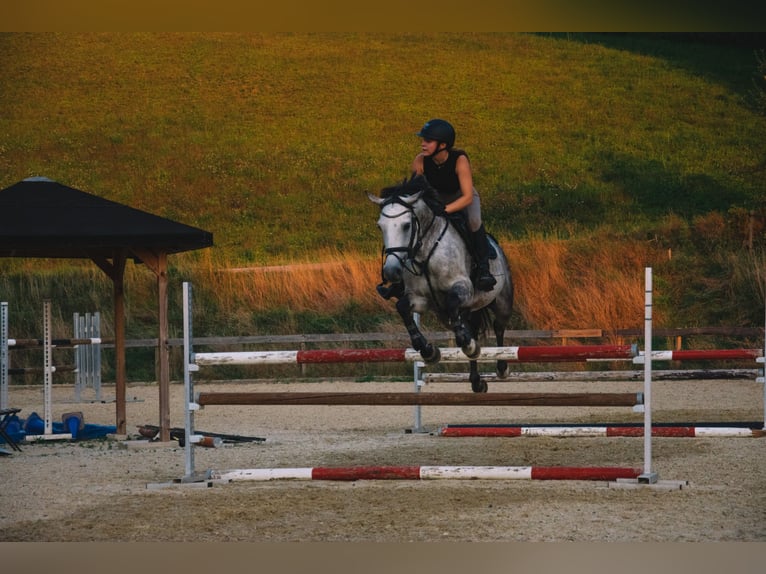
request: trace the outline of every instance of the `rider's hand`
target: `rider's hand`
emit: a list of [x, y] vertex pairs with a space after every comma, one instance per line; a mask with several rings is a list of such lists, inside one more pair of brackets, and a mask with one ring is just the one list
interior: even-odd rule
[[438, 216], [443, 216], [447, 215], [446, 208], [446, 206], [440, 202], [434, 202], [431, 204], [431, 208], [434, 214]]

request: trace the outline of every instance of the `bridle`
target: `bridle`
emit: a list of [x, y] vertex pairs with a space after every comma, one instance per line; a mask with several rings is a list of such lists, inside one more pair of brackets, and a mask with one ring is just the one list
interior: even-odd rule
[[[444, 217], [444, 225], [436, 240], [424, 259], [418, 262], [417, 256], [423, 245], [423, 240], [435, 224], [439, 217], [433, 214], [429, 221], [423, 226], [414, 208], [414, 204], [410, 204], [403, 200], [401, 196], [393, 196], [381, 206], [381, 216], [391, 219], [395, 219], [407, 214], [411, 214], [412, 222], [409, 240], [406, 246], [382, 248], [382, 266], [388, 256], [394, 256], [405, 269], [416, 276], [424, 276], [428, 282], [429, 288], [433, 292], [428, 271], [428, 264], [450, 224], [448, 219]], [[394, 215], [390, 215], [383, 212], [384, 207], [393, 204], [398, 204], [406, 209]]]

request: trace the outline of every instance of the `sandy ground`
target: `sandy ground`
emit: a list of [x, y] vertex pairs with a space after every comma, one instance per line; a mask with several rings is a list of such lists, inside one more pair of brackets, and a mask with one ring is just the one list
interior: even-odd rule
[[[359, 481], [351, 482], [305, 481], [239, 482], [200, 488], [172, 484], [185, 474], [184, 450], [174, 441], [160, 443], [136, 442], [139, 425], [158, 425], [158, 391], [156, 385], [131, 385], [128, 389], [128, 436], [99, 440], [25, 443], [22, 452], [0, 458], [0, 541], [243, 541], [258, 542], [561, 541], [602, 542], [766, 541], [766, 438], [654, 438], [652, 464], [661, 481], [688, 481], [681, 490], [616, 489], [603, 482], [518, 480]], [[422, 407], [422, 423], [428, 432], [412, 433], [415, 407], [317, 406], [206, 407], [195, 416], [197, 430], [260, 437], [266, 441], [195, 449], [195, 471], [260, 468], [377, 465], [621, 466], [643, 468], [643, 438], [444, 438], [435, 433], [442, 425], [462, 423], [587, 422], [642, 421], [644, 416], [623, 407], [574, 408], [554, 407]], [[653, 391], [655, 421], [763, 421], [763, 386], [752, 381], [732, 381], [657, 381]], [[196, 391], [282, 391], [411, 391], [411, 383], [323, 382], [196, 384]], [[87, 423], [114, 424], [114, 402], [73, 404], [73, 387], [55, 387], [53, 417], [58, 422], [64, 412], [81, 411]], [[490, 391], [642, 391], [643, 382], [546, 383], [491, 384]], [[22, 409], [20, 416], [43, 412], [42, 387], [12, 387], [10, 405]], [[171, 385], [171, 426], [183, 427], [183, 385]], [[423, 392], [464, 390], [454, 384], [429, 384]], [[103, 395], [112, 399], [114, 388], [106, 386]]]

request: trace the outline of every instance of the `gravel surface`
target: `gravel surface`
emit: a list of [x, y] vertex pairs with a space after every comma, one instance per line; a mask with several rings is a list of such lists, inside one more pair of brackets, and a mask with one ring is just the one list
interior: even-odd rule
[[[21, 444], [24, 451], [0, 458], [0, 541], [188, 541], [313, 542], [554, 541], [605, 542], [766, 541], [766, 438], [654, 438], [652, 464], [661, 481], [682, 481], [681, 489], [617, 489], [605, 482], [520, 480], [400, 480], [235, 482], [204, 488], [176, 484], [185, 473], [184, 449], [175, 442], [151, 442], [138, 436], [139, 425], [158, 425], [157, 385], [128, 386], [128, 436], [84, 441], [50, 441]], [[463, 423], [643, 422], [643, 415], [624, 407], [422, 407], [423, 432], [412, 433], [415, 406], [207, 406], [196, 415], [196, 430], [265, 438], [265, 442], [226, 443], [220, 448], [195, 448], [195, 471], [264, 468], [373, 465], [570, 466], [614, 466], [643, 468], [643, 438], [449, 438], [438, 436], [440, 426]], [[655, 421], [763, 421], [763, 385], [741, 381], [656, 381], [653, 388]], [[365, 383], [340, 381], [273, 383], [255, 382], [196, 384], [197, 391], [412, 391], [411, 383]], [[489, 391], [600, 392], [642, 391], [643, 382], [492, 383]], [[68, 411], [82, 411], [86, 423], [114, 424], [114, 402], [73, 404], [73, 387], [55, 387], [53, 421]], [[22, 418], [43, 410], [42, 387], [11, 387], [10, 402]], [[183, 386], [171, 384], [171, 426], [184, 427]], [[458, 384], [428, 384], [423, 392], [469, 390]], [[106, 387], [104, 397], [113, 397], [114, 388]]]

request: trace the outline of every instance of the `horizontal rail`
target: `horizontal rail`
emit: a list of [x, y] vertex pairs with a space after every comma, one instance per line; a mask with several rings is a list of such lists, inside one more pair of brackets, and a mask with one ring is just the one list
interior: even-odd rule
[[[643, 437], [645, 432], [644, 425], [629, 426], [625, 425], [617, 426], [598, 425], [556, 426], [458, 426], [451, 425], [439, 429], [438, 435], [445, 437], [559, 437]], [[686, 438], [709, 437], [761, 437], [766, 436], [766, 430], [759, 428], [733, 427], [708, 427], [699, 425], [673, 426], [659, 426], [655, 424], [651, 428], [651, 436], [656, 437]]]
[[[19, 367], [21, 368], [12, 367], [8, 369], [8, 375], [15, 375], [34, 374], [45, 373], [45, 367]], [[74, 365], [62, 365], [60, 366], [51, 366], [50, 368], [51, 372], [77, 372], [78, 368]]]
[[[763, 349], [737, 349], [715, 350], [681, 350], [659, 351], [651, 351], [652, 360], [665, 361], [695, 361], [718, 360], [754, 360], [763, 355]], [[639, 354], [639, 360], [643, 358], [645, 354], [643, 352]]]
[[[495, 383], [533, 382], [546, 381], [573, 381], [577, 382], [594, 381], [644, 381], [645, 374], [643, 370], [579, 371], [542, 371], [510, 372], [501, 378], [494, 373], [481, 373], [482, 380]], [[652, 375], [653, 380], [754, 380], [762, 371], [758, 369], [720, 369], [698, 370], [687, 369], [683, 370], [653, 370]], [[424, 383], [469, 383], [469, 373], [443, 373], [436, 372], [423, 374]]]
[[387, 393], [375, 392], [351, 393], [266, 392], [199, 392], [196, 402], [199, 406], [226, 405], [372, 405], [391, 406], [414, 405], [449, 406], [632, 406], [643, 404], [643, 393], [422, 393], [418, 392], [408, 393], [401, 392]]
[[[363, 333], [332, 333], [277, 335], [229, 336], [195, 337], [194, 345], [225, 346], [238, 345], [350, 343], [368, 343], [379, 342], [406, 343], [408, 339], [407, 333], [388, 333], [367, 332]], [[505, 330], [506, 340], [599, 338], [612, 337], [643, 337], [643, 329], [620, 329], [616, 330], [596, 329], [559, 329], [555, 330]], [[763, 338], [763, 328], [753, 327], [696, 327], [698, 328], [659, 329], [655, 327], [653, 334], [657, 337], [713, 336], [748, 337]], [[158, 346], [158, 338], [127, 339], [125, 343], [126, 348], [152, 348]], [[429, 333], [429, 340], [435, 343], [448, 343], [454, 340], [454, 333], [446, 331]], [[43, 346], [43, 339], [15, 339], [15, 348]], [[51, 344], [62, 347], [87, 344], [86, 340], [70, 339], [54, 339]], [[166, 343], [170, 347], [183, 347], [183, 338], [169, 338]], [[100, 342], [104, 348], [114, 347], [114, 337], [101, 337]], [[14, 348], [12, 343], [8, 348]]]
[[355, 467], [318, 467], [214, 470], [208, 472], [210, 479], [227, 482], [244, 481], [302, 480], [348, 481], [367, 480], [435, 480], [439, 479], [492, 480], [577, 480], [612, 481], [619, 479], [635, 479], [640, 475], [641, 469], [618, 467], [574, 467], [492, 466], [359, 466]]
[[[106, 341], [113, 342], [113, 339], [91, 338], [60, 338], [51, 340], [51, 346], [60, 347], [73, 347], [81, 345], [90, 345], [101, 344]], [[47, 343], [42, 339], [36, 339], [32, 338], [24, 339], [14, 339], [8, 338], [8, 348], [37, 347], [43, 346]]]
[[[198, 365], [297, 364], [383, 362], [413, 362], [422, 360], [421, 354], [413, 349], [342, 349], [291, 351], [272, 351], [197, 353], [193, 355], [193, 362]], [[574, 362], [595, 359], [629, 359], [638, 355], [637, 347], [633, 345], [591, 345], [593, 346], [511, 347], [483, 347], [477, 360], [482, 361], [505, 360], [515, 362]], [[468, 358], [459, 347], [440, 348], [441, 357], [440, 362], [466, 362]]]

